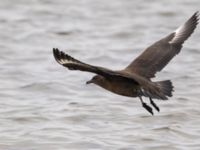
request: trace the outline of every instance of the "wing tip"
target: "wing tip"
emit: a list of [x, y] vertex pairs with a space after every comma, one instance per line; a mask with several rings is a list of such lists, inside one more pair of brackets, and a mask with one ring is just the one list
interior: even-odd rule
[[192, 19], [193, 19], [197, 26], [198, 22], [199, 24], [199, 18], [200, 20], [199, 15], [200, 17], [199, 11], [196, 11], [191, 18]]
[[61, 51], [57, 48], [53, 48], [53, 54], [55, 59], [59, 64], [64, 65], [68, 64], [69, 63], [82, 63], [82, 62], [74, 58], [67, 54], [62, 51]]
[[181, 44], [181, 45], [189, 38], [196, 28], [199, 22], [199, 18], [200, 20], [199, 16], [199, 14], [200, 16], [199, 11], [196, 11], [185, 23], [178, 28], [176, 30], [174, 33], [174, 37], [168, 42], [171, 44]]
[[197, 11], [194, 13], [194, 17], [195, 15], [198, 19], [199, 21], [199, 14], [200, 16], [199, 11]]
[[53, 48], [53, 54], [56, 61], [60, 64], [61, 64], [61, 60], [60, 62], [61, 59], [60, 55], [61, 57], [61, 51], [57, 48]]
[[199, 11], [196, 11], [194, 15], [196, 19], [196, 25], [199, 23], [200, 15]]

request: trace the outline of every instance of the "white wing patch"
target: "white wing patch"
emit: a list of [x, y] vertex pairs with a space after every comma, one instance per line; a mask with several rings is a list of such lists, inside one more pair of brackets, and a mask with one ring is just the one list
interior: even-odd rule
[[57, 62], [62, 65], [71, 64], [79, 64], [77, 65], [83, 64], [81, 62], [66, 54], [62, 52], [61, 52], [57, 49], [53, 49], [54, 56]]
[[184, 36], [185, 28], [186, 30], [186, 25], [184, 25], [186, 24], [182, 25], [177, 29], [175, 31], [175, 35], [171, 41], [169, 41], [170, 44], [175, 43], [183, 36]]
[[77, 62], [72, 60], [66, 59], [61, 59], [57, 61], [59, 62], [59, 63], [63, 65], [64, 64], [81, 64]]
[[187, 40], [190, 35], [192, 34], [198, 23], [199, 17], [199, 12], [195, 12], [197, 13], [194, 13], [192, 17], [188, 20], [176, 30], [175, 30], [174, 34], [175, 33], [173, 38], [168, 42], [171, 44], [183, 44], [185, 40]]

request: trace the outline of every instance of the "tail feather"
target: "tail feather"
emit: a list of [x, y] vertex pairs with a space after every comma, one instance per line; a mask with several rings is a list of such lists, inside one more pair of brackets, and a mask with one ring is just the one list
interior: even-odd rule
[[174, 91], [173, 88], [174, 88], [171, 81], [169, 80], [163, 80], [165, 81], [161, 81], [155, 82], [156, 86], [160, 89], [160, 93], [161, 92], [165, 95], [169, 97], [172, 97], [172, 92]]

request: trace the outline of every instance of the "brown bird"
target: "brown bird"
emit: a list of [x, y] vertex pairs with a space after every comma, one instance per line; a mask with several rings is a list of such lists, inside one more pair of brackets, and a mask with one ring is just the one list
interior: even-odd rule
[[131, 97], [139, 97], [143, 107], [149, 112], [153, 115], [153, 109], [143, 101], [142, 96], [148, 97], [152, 106], [159, 112], [159, 108], [152, 99], [166, 100], [170, 97], [172, 97], [173, 87], [172, 82], [169, 80], [154, 82], [151, 81], [151, 78], [154, 78], [156, 73], [162, 70], [173, 57], [179, 53], [185, 40], [192, 34], [198, 23], [199, 18], [199, 12], [196, 12], [181, 26], [176, 30], [167, 36], [156, 42], [146, 49], [145, 51], [123, 70], [116, 71], [102, 67], [90, 65], [82, 62], [55, 48], [53, 49], [53, 53], [55, 58], [58, 63], [71, 70], [76, 70], [85, 71], [97, 74], [91, 80], [86, 82], [88, 84], [93, 83], [107, 90], [120, 95]]

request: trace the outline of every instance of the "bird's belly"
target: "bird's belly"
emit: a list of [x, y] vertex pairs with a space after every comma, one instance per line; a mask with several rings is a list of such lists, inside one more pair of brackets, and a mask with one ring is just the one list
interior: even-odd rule
[[132, 97], [136, 97], [138, 96], [139, 86], [135, 84], [131, 83], [127, 83], [121, 82], [123, 83], [119, 82], [116, 82], [111, 84], [113, 86], [109, 86], [106, 88], [104, 88], [116, 94], [124, 96]]

